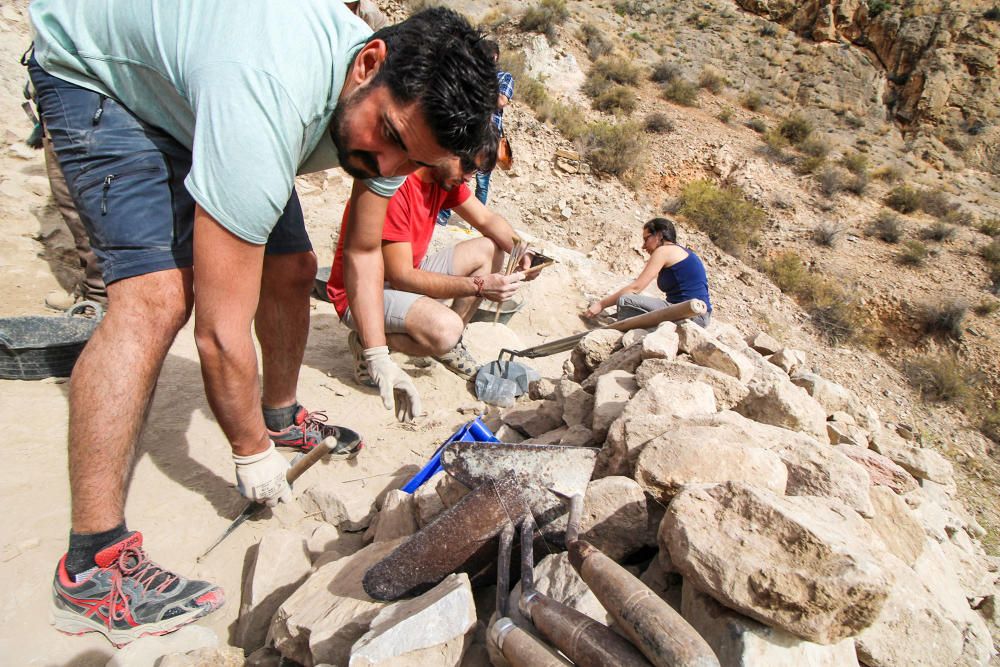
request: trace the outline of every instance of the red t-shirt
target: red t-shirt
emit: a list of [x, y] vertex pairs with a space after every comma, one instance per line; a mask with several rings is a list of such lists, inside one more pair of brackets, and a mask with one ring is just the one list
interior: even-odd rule
[[[389, 201], [381, 239], [386, 242], [410, 242], [412, 247], [414, 268], [418, 268], [425, 255], [436, 226], [437, 215], [442, 210], [456, 207], [464, 203], [471, 195], [469, 188], [463, 183], [449, 191], [444, 190], [435, 182], [423, 182], [415, 172], [409, 176]], [[331, 273], [327, 285], [327, 293], [339, 316], [343, 317], [348, 307], [348, 300], [344, 285], [343, 264], [344, 228], [346, 224], [350, 205], [345, 210]]]

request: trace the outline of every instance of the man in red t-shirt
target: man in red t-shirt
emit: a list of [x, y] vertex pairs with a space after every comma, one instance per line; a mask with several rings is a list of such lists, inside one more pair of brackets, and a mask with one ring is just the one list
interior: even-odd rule
[[[483, 298], [498, 302], [507, 300], [515, 294], [525, 276], [521, 271], [506, 277], [501, 271], [504, 255], [512, 249], [514, 232], [509, 223], [500, 215], [488, 209], [473, 196], [464, 182], [478, 166], [455, 159], [445, 167], [423, 167], [411, 174], [389, 202], [382, 237], [382, 251], [385, 269], [384, 311], [387, 342], [389, 349], [413, 356], [432, 356], [462, 378], [471, 379], [479, 367], [461, 341], [465, 328]], [[344, 245], [346, 229], [343, 225], [326, 291], [342, 321], [352, 330], [348, 340], [355, 357], [355, 378], [359, 383], [370, 384], [365, 363], [360, 354], [364, 347], [357, 334], [344, 283]], [[438, 213], [450, 207], [484, 236], [454, 245], [430, 256], [426, 256]], [[524, 258], [523, 267], [530, 265], [529, 256]]]

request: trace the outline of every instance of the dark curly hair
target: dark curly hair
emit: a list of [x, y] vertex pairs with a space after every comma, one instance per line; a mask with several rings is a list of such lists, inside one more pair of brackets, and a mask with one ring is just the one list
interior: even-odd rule
[[457, 154], [475, 154], [486, 141], [490, 118], [495, 108], [498, 89], [495, 65], [484, 47], [484, 36], [455, 11], [441, 7], [435, 7], [417, 13], [401, 23], [386, 27], [373, 34], [371, 38], [383, 40], [387, 47], [386, 57], [373, 81], [373, 85], [385, 83], [395, 98], [401, 103], [418, 102], [437, 141], [444, 149]]

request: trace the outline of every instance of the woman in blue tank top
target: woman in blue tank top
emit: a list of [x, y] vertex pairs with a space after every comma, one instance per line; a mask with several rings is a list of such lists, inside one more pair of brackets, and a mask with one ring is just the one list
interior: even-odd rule
[[[616, 318], [620, 320], [656, 310], [691, 299], [701, 299], [706, 305], [709, 311], [691, 320], [706, 328], [711, 320], [712, 307], [709, 295], [706, 271], [701, 259], [692, 251], [677, 244], [674, 224], [666, 218], [653, 218], [643, 225], [643, 250], [651, 256], [645, 267], [636, 279], [624, 287], [591, 304], [583, 313], [583, 317], [594, 318], [610, 305], [617, 304]], [[658, 287], [665, 293], [665, 299], [640, 294], [655, 279]]]

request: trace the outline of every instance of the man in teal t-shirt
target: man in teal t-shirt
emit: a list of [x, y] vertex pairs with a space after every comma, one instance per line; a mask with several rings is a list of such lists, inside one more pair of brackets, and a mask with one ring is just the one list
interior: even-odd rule
[[[73, 508], [69, 550], [56, 569], [54, 595], [56, 627], [71, 634], [98, 630], [119, 646], [145, 634], [163, 634], [212, 611], [224, 603], [222, 591], [208, 582], [188, 580], [151, 562], [142, 547], [142, 535], [125, 529], [124, 504], [137, 440], [167, 350], [194, 307], [196, 337], [208, 401], [231, 445], [239, 491], [249, 499], [272, 505], [291, 496], [285, 479], [288, 463], [274, 445], [306, 449], [335, 440], [334, 457], [349, 458], [360, 450], [360, 437], [297, 404], [296, 387], [309, 325], [309, 294], [317, 268], [294, 187], [295, 175], [339, 166], [357, 179], [350, 197], [352, 214], [345, 230], [346, 284], [369, 365], [386, 407], [403, 419], [420, 410], [412, 381], [389, 359], [383, 328], [380, 237], [387, 201], [404, 177], [420, 165], [437, 165], [476, 151], [483, 141], [496, 92], [494, 67], [480, 47], [481, 36], [453, 11], [434, 8], [374, 34], [340, 2], [305, 0], [289, 3], [258, 0], [35, 0], [29, 8], [37, 39], [28, 66], [45, 126], [108, 283], [109, 310], [75, 366], [70, 391], [69, 460]], [[261, 343], [263, 384], [260, 388], [251, 325]]]

